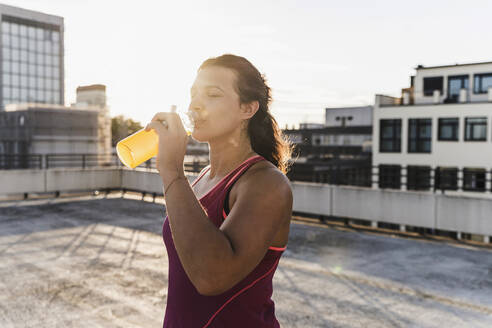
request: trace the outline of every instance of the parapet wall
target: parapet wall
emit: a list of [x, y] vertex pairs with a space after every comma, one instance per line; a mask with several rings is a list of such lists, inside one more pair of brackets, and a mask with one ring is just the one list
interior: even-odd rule
[[[385, 190], [345, 186], [338, 186], [315, 183], [291, 182], [294, 198], [293, 211], [315, 215], [340, 217], [378, 222], [382, 222], [488, 236], [492, 236], [492, 199], [473, 197], [466, 195], [446, 195], [429, 192], [417, 192], [393, 190]], [[87, 191], [111, 189], [137, 191], [159, 195], [163, 193], [161, 180], [156, 170], [141, 169], [131, 170], [124, 168], [65, 169], [27, 170], [0, 170], [0, 195], [19, 194]], [[197, 175], [189, 175], [188, 180], [193, 181]]]

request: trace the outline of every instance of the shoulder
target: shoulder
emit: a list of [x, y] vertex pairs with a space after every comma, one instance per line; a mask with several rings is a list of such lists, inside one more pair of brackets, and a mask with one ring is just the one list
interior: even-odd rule
[[275, 196], [275, 198], [281, 198], [287, 201], [292, 200], [292, 192], [289, 180], [284, 173], [283, 173], [269, 161], [265, 160], [255, 164], [246, 171], [241, 179], [238, 180], [237, 187], [238, 197], [242, 194], [251, 194], [251, 193], [263, 195]]

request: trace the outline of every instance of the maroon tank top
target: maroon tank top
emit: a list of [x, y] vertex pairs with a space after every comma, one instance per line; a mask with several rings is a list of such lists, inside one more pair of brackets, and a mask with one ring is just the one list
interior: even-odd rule
[[[169, 262], [167, 302], [163, 328], [191, 328], [222, 327], [247, 328], [280, 327], [275, 315], [275, 306], [271, 297], [273, 292], [272, 280], [280, 258], [285, 248], [270, 247], [261, 262], [241, 281], [224, 293], [214, 296], [200, 295], [189, 279], [183, 268], [174, 245], [167, 215], [163, 225], [163, 238], [167, 250]], [[210, 220], [219, 228], [228, 215], [224, 210], [224, 202], [229, 190], [245, 171], [254, 164], [265, 159], [258, 155], [248, 159], [227, 175], [205, 195], [199, 201], [206, 211]], [[193, 183], [194, 186], [211, 167], [207, 167]]]

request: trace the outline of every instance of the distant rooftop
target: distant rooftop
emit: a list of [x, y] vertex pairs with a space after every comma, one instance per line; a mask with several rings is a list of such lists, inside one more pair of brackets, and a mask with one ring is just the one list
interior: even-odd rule
[[449, 65], [431, 66], [427, 66], [419, 65], [415, 68], [416, 70], [429, 69], [444, 68], [462, 66], [480, 65], [485, 64], [492, 64], [492, 61], [488, 61], [490, 62], [479, 62], [471, 63], [457, 64], [459, 63]]
[[81, 91], [96, 91], [94, 90], [106, 91], [106, 86], [101, 84], [92, 84], [94, 85], [82, 86], [77, 87], [76, 91], [78, 92]]
[[58, 110], [69, 111], [73, 111], [77, 110], [84, 111], [92, 110], [97, 112], [99, 110], [97, 107], [91, 106], [86, 105], [82, 107], [74, 106], [69, 107], [67, 106], [57, 104], [35, 103], [18, 103], [16, 104], [8, 104], [5, 108], [5, 112], [23, 111], [30, 110], [44, 110], [48, 111], [49, 110], [54, 111]]
[[354, 106], [336, 107], [325, 107], [325, 110], [332, 110], [349, 109], [372, 109], [373, 106], [371, 105], [367, 105], [363, 106]]

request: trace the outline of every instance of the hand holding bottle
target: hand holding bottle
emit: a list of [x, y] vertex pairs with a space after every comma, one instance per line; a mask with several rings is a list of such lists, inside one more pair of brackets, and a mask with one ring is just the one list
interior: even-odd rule
[[[168, 152], [163, 148], [167, 145], [173, 151], [177, 151], [178, 142], [184, 143], [183, 161], [187, 141], [186, 135], [191, 135], [192, 125], [189, 117], [185, 113], [176, 114], [171, 108], [172, 112], [164, 113], [157, 113], [149, 124], [145, 128], [140, 130], [118, 142], [116, 149], [119, 158], [124, 165], [130, 168], [134, 168], [153, 157], [158, 155], [159, 152], [165, 154]], [[157, 166], [159, 170], [165, 166], [169, 156], [164, 155], [161, 159], [157, 157]], [[177, 141], [181, 138], [184, 132], [185, 136], [184, 140]], [[187, 127], [185, 131], [183, 124]]]
[[188, 139], [188, 134], [184, 127], [181, 119], [177, 113], [161, 112], [154, 115], [154, 116], [150, 123], [146, 126], [145, 131], [149, 131], [152, 129], [158, 136], [157, 168], [163, 178], [168, 177], [174, 178], [177, 175], [184, 175], [184, 170], [183, 165]]

